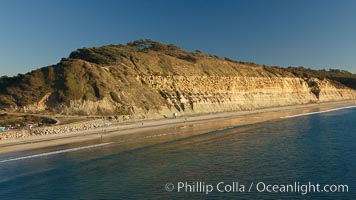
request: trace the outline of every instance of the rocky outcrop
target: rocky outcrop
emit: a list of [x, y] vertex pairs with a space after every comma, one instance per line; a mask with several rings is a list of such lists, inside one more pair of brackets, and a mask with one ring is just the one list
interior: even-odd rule
[[339, 83], [328, 79], [320, 80], [316, 78], [311, 78], [307, 81], [311, 91], [315, 96], [318, 100], [320, 102], [333, 101], [337, 101], [351, 99], [355, 99], [355, 90], [350, 89]]
[[310, 80], [306, 80], [299, 78], [261, 77], [252, 77], [198, 76], [171, 76], [167, 77], [159, 76], [146, 76], [141, 79], [165, 98], [167, 102], [167, 106], [175, 112], [188, 113], [202, 113], [241, 110], [249, 110], [261, 108], [321, 102], [352, 99], [356, 99], [356, 91], [345, 87], [338, 88], [328, 80], [320, 80], [316, 79]]

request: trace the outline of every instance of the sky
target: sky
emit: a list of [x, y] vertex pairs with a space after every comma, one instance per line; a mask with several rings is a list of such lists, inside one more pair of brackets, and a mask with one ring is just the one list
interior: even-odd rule
[[78, 48], [100, 46], [111, 44], [123, 44], [135, 40], [148, 38], [166, 43], [173, 43], [188, 51], [200, 50], [206, 53], [243, 61], [247, 61], [274, 66], [302, 66], [318, 69], [338, 68], [356, 73], [356, 1], [351, 0], [192, 0], [62, 0], [0, 0], [0, 76], [5, 75], [11, 76], [20, 73], [25, 73], [34, 69], [58, 63], [61, 58], [68, 57], [70, 53]]

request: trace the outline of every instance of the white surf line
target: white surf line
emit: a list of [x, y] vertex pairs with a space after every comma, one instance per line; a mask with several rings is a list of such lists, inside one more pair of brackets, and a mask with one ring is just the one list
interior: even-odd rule
[[0, 160], [0, 163], [4, 163], [6, 162], [22, 160], [27, 159], [41, 157], [52, 155], [59, 154], [76, 151], [87, 149], [104, 146], [114, 143], [115, 142], [107, 142], [109, 143], [105, 143], [99, 144], [86, 146], [73, 148], [49, 152], [26, 156], [14, 158], [4, 160]]
[[344, 107], [332, 109], [324, 111], [313, 112], [300, 114], [288, 116], [282, 117], [279, 117], [283, 119], [287, 118], [291, 118], [303, 116], [318, 114], [322, 113], [326, 113], [334, 111], [343, 110], [343, 109], [356, 108], [356, 106], [346, 106], [348, 107]]
[[329, 110], [329, 112], [334, 111], [346, 109], [352, 108], [356, 108], [356, 106], [347, 106], [349, 107], [344, 107], [332, 109]]
[[156, 135], [146, 136], [142, 138], [136, 139], [130, 139], [119, 142], [111, 142], [93, 145], [86, 146], [73, 148], [69, 149], [60, 150], [56, 151], [38, 154], [21, 157], [13, 158], [4, 160], [0, 160], [0, 163], [4, 163], [12, 161], [22, 160], [27, 159], [41, 157], [58, 154], [76, 151], [87, 149], [104, 146], [109, 145], [115, 143], [123, 143], [135, 141], [138, 141], [150, 138], [160, 137], [169, 135], [173, 135], [180, 134], [180, 132], [174, 132], [172, 133], [165, 133]]

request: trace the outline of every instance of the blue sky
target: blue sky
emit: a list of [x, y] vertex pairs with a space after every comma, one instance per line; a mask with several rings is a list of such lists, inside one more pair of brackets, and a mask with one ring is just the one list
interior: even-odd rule
[[59, 1], [41, 0], [1, 0], [0, 5], [0, 75], [14, 75], [27, 72], [37, 68], [57, 63], [62, 57], [66, 57], [76, 48], [125, 43], [138, 39], [149, 38], [167, 43], [173, 43], [187, 50], [201, 50], [205, 53], [234, 58], [238, 60], [255, 62], [261, 64], [286, 66], [303, 66], [317, 69], [322, 68], [340, 68], [356, 73], [356, 1], [350, 0], [240, 0], [130, 0], [63, 0]]

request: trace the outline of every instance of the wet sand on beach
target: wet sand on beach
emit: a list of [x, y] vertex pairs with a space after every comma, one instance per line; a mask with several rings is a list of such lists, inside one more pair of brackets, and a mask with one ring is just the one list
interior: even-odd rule
[[[104, 128], [99, 128], [83, 131], [79, 131], [61, 134], [56, 134], [40, 136], [34, 136], [22, 139], [17, 139], [0, 141], [0, 154], [12, 152], [23, 151], [70, 144], [74, 144], [89, 141], [95, 141], [98, 143], [110, 141], [110, 138], [114, 138], [117, 140], [124, 140], [133, 139], [158, 133], [168, 135], [164, 140], [176, 139], [202, 134], [207, 132], [226, 128], [240, 126], [277, 119], [304, 116], [310, 114], [314, 114], [350, 108], [356, 106], [356, 100], [332, 102], [317, 104], [297, 105], [280, 107], [268, 108], [250, 111], [243, 111], [227, 112], [189, 116], [182, 116], [176, 119], [170, 119], [150, 120], [139, 122], [134, 122], [113, 124]], [[181, 131], [188, 127], [190, 131]], [[178, 130], [179, 134], [174, 132]], [[169, 135], [175, 135], [170, 138]]]

